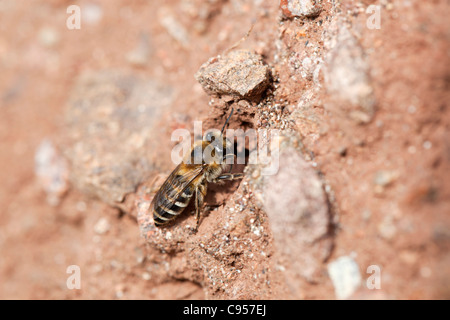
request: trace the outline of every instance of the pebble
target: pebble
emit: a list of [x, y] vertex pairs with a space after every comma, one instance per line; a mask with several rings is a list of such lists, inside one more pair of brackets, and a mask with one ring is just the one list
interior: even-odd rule
[[390, 216], [388, 216], [383, 219], [383, 221], [378, 225], [377, 229], [378, 228], [379, 235], [383, 238], [387, 240], [392, 240], [395, 236], [397, 232], [397, 229]]
[[296, 17], [303, 18], [307, 18], [305, 17], [311, 18], [315, 17], [319, 15], [322, 9], [322, 0], [280, 0], [280, 8], [285, 17], [289, 18]]
[[94, 227], [94, 230], [97, 234], [102, 235], [106, 233], [110, 230], [111, 226], [109, 222], [106, 218], [102, 218], [98, 220]]
[[81, 24], [85, 23], [90, 25], [94, 25], [99, 23], [101, 20], [103, 16], [103, 11], [102, 7], [94, 3], [88, 3], [82, 6], [84, 7], [81, 10], [81, 15], [82, 17]]
[[433, 144], [429, 141], [425, 141], [423, 144], [423, 148], [427, 150], [430, 149], [431, 149], [432, 145]]
[[261, 56], [248, 50], [238, 50], [230, 52], [224, 56], [220, 56], [214, 57], [202, 65], [194, 76], [208, 94], [221, 96], [226, 95], [244, 99], [254, 100], [259, 97], [266, 89], [269, 85], [270, 73], [270, 69], [263, 61]]
[[144, 272], [142, 275], [142, 279], [147, 281], [151, 279], [151, 275], [147, 272]]
[[[136, 47], [136, 48], [131, 51], [126, 55], [126, 58], [130, 64], [137, 66], [145, 66], [148, 62], [149, 58], [150, 48], [149, 39], [147, 35], [142, 34]], [[140, 112], [142, 108], [141, 106], [140, 110]]]
[[188, 33], [184, 26], [180, 24], [179, 20], [171, 13], [169, 9], [163, 7], [159, 13], [159, 19], [160, 23], [165, 29], [172, 38], [176, 40], [179, 44], [185, 48], [189, 47], [189, 38]]
[[40, 183], [47, 194], [47, 202], [52, 205], [57, 205], [62, 197], [67, 191], [69, 187], [68, 176], [69, 178], [69, 171], [67, 162], [56, 148], [51, 140], [45, 139], [40, 144], [35, 154], [35, 173], [38, 178]]
[[124, 295], [126, 288], [124, 284], [119, 284], [115, 286], [115, 294], [116, 298], [118, 298], [119, 299], [124, 297]]
[[138, 264], [142, 264], [145, 260], [145, 255], [142, 249], [138, 247], [137, 247], [133, 250], [135, 251], [136, 261]]
[[395, 172], [391, 171], [384, 170], [380, 170], [375, 173], [374, 182], [374, 184], [383, 187], [385, 187], [391, 184], [397, 178], [397, 174]]
[[371, 121], [375, 112], [375, 99], [371, 79], [369, 75], [369, 65], [364, 51], [355, 35], [343, 20], [339, 19], [330, 24], [328, 35], [324, 42], [325, 47], [327, 51], [326, 55], [324, 73], [325, 83], [329, 92], [340, 108], [345, 108], [350, 118], [359, 124], [365, 124]]
[[38, 37], [41, 44], [47, 47], [53, 47], [59, 43], [60, 37], [59, 33], [55, 29], [48, 27], [43, 27], [39, 32]]
[[343, 256], [328, 264], [327, 269], [332, 282], [335, 289], [336, 299], [347, 299], [360, 287], [362, 282], [362, 278], [360, 272], [359, 267], [355, 260], [348, 256]]
[[337, 151], [337, 152], [340, 156], [344, 157], [348, 154], [347, 153], [348, 150], [346, 146], [342, 146], [338, 148]]

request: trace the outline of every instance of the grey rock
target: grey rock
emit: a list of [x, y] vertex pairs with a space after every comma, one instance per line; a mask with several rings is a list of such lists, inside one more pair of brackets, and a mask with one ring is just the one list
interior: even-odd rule
[[296, 134], [285, 132], [279, 137], [277, 142], [271, 141], [271, 155], [275, 155], [274, 150], [279, 143], [279, 169], [275, 174], [264, 176], [253, 175], [255, 170], [263, 171], [258, 165], [249, 167], [246, 176], [250, 177], [250, 185], [254, 188], [255, 197], [260, 200], [262, 206], [268, 216], [277, 249], [288, 263], [293, 272], [309, 281], [318, 281], [321, 265], [331, 252], [332, 240], [329, 235], [330, 223], [330, 216], [328, 203], [321, 179], [311, 164], [304, 159], [298, 147], [301, 143]]
[[294, 17], [298, 17], [303, 18], [307, 17], [310, 18], [315, 17], [321, 13], [322, 7], [322, 0], [280, 0], [280, 7], [284, 15], [289, 18]]
[[367, 123], [372, 119], [375, 111], [375, 99], [372, 85], [369, 73], [369, 65], [365, 56], [365, 52], [354, 35], [344, 20], [338, 18], [332, 23], [327, 31], [328, 35], [325, 40], [325, 46], [327, 51], [324, 71], [325, 83], [327, 89], [337, 104], [341, 103], [344, 109], [352, 119], [359, 123]]
[[148, 150], [158, 150], [158, 145], [162, 139], [158, 139], [159, 131], [155, 125], [165, 109], [169, 109], [172, 103], [173, 95], [171, 88], [161, 84], [154, 80], [140, 78], [119, 72], [105, 71], [104, 72], [84, 74], [77, 82], [71, 96], [66, 113], [67, 136], [63, 148], [71, 166], [71, 179], [74, 185], [86, 193], [100, 198], [107, 203], [113, 205], [123, 201], [126, 194], [134, 192], [139, 183], [145, 179], [150, 170], [158, 166], [158, 157]]
[[266, 89], [270, 83], [270, 72], [269, 68], [263, 61], [261, 56], [250, 51], [246, 50], [236, 50], [229, 53], [224, 56], [220, 56], [212, 58], [200, 67], [199, 71], [195, 75], [196, 78], [208, 94], [221, 96], [226, 95], [252, 100], [258, 98]]

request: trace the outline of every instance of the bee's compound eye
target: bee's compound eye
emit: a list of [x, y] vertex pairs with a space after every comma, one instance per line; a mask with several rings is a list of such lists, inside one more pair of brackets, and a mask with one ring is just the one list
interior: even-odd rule
[[204, 136], [204, 140], [209, 141], [207, 142], [212, 142], [218, 140], [216, 141], [220, 141], [221, 133], [220, 131], [213, 129], [209, 130], [211, 131], [206, 132]]
[[211, 142], [214, 135], [213, 132], [209, 131], [211, 132], [207, 132], [205, 137], [206, 141], [207, 141]]
[[218, 153], [220, 155], [224, 154], [223, 153], [223, 149], [221, 145], [216, 145], [214, 146], [216, 153]]

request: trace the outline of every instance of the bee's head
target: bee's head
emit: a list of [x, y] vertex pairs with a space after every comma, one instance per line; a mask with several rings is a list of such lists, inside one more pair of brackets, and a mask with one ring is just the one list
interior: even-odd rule
[[222, 132], [216, 129], [213, 129], [206, 132], [203, 139], [204, 147], [204, 153], [211, 156], [207, 162], [210, 163], [212, 162], [221, 163], [229, 152], [233, 148], [233, 144], [222, 134]]
[[225, 149], [231, 145], [231, 142], [223, 135], [222, 131], [220, 131], [216, 129], [211, 129], [213, 130], [208, 130], [205, 134], [203, 140], [209, 143], [209, 144], [213, 144], [216, 151], [221, 152], [221, 150]]
[[205, 134], [203, 138], [204, 144], [206, 141], [206, 146], [210, 151], [212, 156], [216, 161], [219, 159], [223, 159], [224, 155], [227, 155], [227, 151], [232, 150], [233, 146], [230, 140], [225, 137], [223, 133], [226, 126], [234, 110], [233, 109], [224, 124], [221, 131], [214, 129], [208, 130]]
[[216, 129], [211, 129], [213, 130], [208, 130], [205, 134], [203, 140], [209, 142], [218, 141], [222, 140], [222, 132]]

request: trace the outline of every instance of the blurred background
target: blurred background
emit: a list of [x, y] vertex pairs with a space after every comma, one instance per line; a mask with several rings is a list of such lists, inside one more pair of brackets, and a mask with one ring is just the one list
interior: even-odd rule
[[[408, 0], [316, 2], [298, 1], [224, 0], [110, 1], [0, 1], [0, 265], [0, 299], [329, 299], [340, 298], [385, 299], [429, 299], [450, 297], [449, 257], [450, 223], [450, 116], [449, 101], [450, 61], [449, 6], [447, 0], [429, 2]], [[165, 231], [163, 239], [149, 239], [136, 219], [135, 205], [140, 184], [159, 175], [164, 178], [174, 167], [170, 160], [172, 131], [178, 128], [192, 129], [194, 120], [204, 120], [204, 127], [221, 127], [230, 106], [238, 110], [229, 127], [289, 129], [296, 137], [292, 147], [300, 156], [288, 170], [303, 172], [303, 157], [316, 174], [307, 179], [300, 175], [297, 181], [319, 179], [326, 198], [317, 207], [324, 212], [319, 220], [302, 213], [292, 234], [285, 234], [276, 223], [297, 210], [305, 186], [281, 179], [260, 181], [256, 170], [239, 184], [213, 189], [209, 203], [222, 206], [206, 215], [197, 235], [176, 229]], [[248, 49], [270, 68], [270, 84], [260, 100], [209, 96], [194, 76], [203, 63], [231, 49]], [[69, 265], [81, 266], [81, 289], [68, 289]], [[367, 287], [373, 264], [380, 269], [381, 288], [371, 289]], [[380, 12], [380, 28], [371, 28], [366, 21], [376, 12]], [[370, 5], [376, 5], [379, 11], [366, 11]], [[189, 216], [181, 224], [194, 223]], [[317, 236], [313, 240], [299, 234]], [[285, 189], [295, 190], [290, 196]]]

